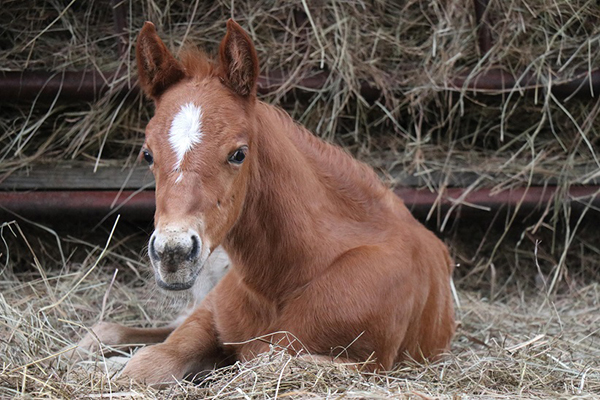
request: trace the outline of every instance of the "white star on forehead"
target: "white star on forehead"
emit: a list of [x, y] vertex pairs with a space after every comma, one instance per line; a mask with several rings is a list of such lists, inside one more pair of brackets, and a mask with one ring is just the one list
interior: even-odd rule
[[180, 110], [175, 116], [171, 124], [169, 135], [169, 142], [176, 156], [176, 162], [174, 166], [174, 171], [179, 171], [183, 162], [186, 153], [191, 150], [193, 146], [200, 143], [203, 135], [202, 130], [202, 108], [190, 102], [181, 106]]

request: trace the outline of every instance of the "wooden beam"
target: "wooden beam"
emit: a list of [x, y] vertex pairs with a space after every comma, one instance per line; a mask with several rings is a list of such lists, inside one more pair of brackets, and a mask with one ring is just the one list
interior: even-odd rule
[[0, 174], [0, 191], [49, 190], [136, 190], [146, 186], [149, 190], [154, 188], [154, 178], [147, 166], [140, 165], [131, 167], [105, 166], [99, 166], [95, 173], [93, 166], [74, 163], [69, 163], [56, 166], [40, 165], [13, 173], [3, 178]]

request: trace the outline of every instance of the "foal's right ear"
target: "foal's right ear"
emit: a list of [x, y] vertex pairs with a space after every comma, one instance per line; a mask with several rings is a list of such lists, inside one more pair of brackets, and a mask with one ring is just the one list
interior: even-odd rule
[[156, 33], [155, 25], [150, 22], [146, 22], [143, 27], [137, 39], [136, 54], [140, 84], [147, 96], [155, 100], [170, 86], [184, 78], [185, 74], [184, 70], [180, 63], [176, 60]]

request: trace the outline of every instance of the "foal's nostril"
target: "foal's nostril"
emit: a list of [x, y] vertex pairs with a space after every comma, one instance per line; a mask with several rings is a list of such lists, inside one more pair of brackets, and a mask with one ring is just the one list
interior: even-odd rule
[[189, 255], [188, 256], [188, 260], [192, 261], [193, 260], [198, 257], [200, 249], [198, 236], [194, 235], [193, 234], [191, 238], [192, 240], [192, 248]]
[[152, 237], [149, 244], [150, 256], [152, 258], [156, 260], [160, 259], [159, 258], [158, 254], [156, 251], [155, 246], [155, 242], [156, 238], [157, 237], [153, 236]]

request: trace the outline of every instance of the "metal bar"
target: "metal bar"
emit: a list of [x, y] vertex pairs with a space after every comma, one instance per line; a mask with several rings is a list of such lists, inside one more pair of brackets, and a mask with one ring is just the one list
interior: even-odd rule
[[[0, 101], [7, 102], [41, 100], [52, 100], [57, 96], [63, 100], [78, 101], [93, 101], [107, 92], [115, 83], [122, 81], [113, 73], [102, 73], [94, 71], [81, 72], [69, 71], [58, 73], [43, 71], [0, 72]], [[464, 75], [454, 79], [447, 87], [448, 90], [458, 91], [466, 89], [476, 93], [501, 94], [516, 90], [525, 92], [544, 91], [547, 85], [540, 82], [534, 74], [529, 73], [518, 77], [499, 69], [493, 69], [484, 73], [473, 75]], [[548, 77], [547, 82], [561, 82], [549, 85], [552, 93], [560, 97], [575, 95], [588, 97], [600, 92], [600, 70], [580, 72], [574, 79], [564, 80], [559, 77]], [[281, 72], [275, 72], [267, 76], [259, 76], [258, 91], [262, 94], [268, 94], [280, 88], [289, 78]], [[298, 90], [310, 92], [320, 90], [325, 86], [328, 76], [326, 72], [319, 72], [301, 79], [295, 86]], [[381, 95], [381, 91], [369, 82], [362, 82], [360, 92], [368, 100], [375, 100]], [[121, 96], [139, 91], [137, 86], [122, 85], [116, 89]]]
[[460, 211], [462, 215], [471, 213], [480, 214], [485, 213], [484, 208], [494, 212], [506, 208], [513, 211], [518, 207], [520, 213], [527, 213], [544, 210], [548, 203], [555, 201], [559, 203], [568, 203], [576, 209], [583, 209], [587, 204], [600, 210], [600, 186], [571, 186], [566, 194], [562, 194], [557, 186], [518, 188], [495, 193], [490, 189], [480, 189], [471, 191], [465, 195], [465, 188], [447, 188], [442, 195], [425, 189], [403, 188], [398, 188], [394, 191], [416, 215], [428, 214], [431, 208], [435, 203], [445, 213], [454, 205], [461, 202]]
[[128, 47], [128, 35], [126, 30], [127, 18], [127, 11], [126, 4], [125, 0], [111, 0], [113, 10], [113, 14], [115, 31], [117, 36], [119, 56], [122, 56], [126, 54]]
[[492, 39], [490, 26], [488, 14], [486, 12], [488, 5], [488, 0], [474, 0], [474, 5], [478, 37], [478, 42], [479, 48], [481, 55], [485, 54], [491, 49], [492, 45]]
[[[64, 100], [81, 101], [93, 101], [107, 92], [113, 82], [120, 81], [114, 72], [103, 74], [96, 71], [89, 71], [85, 72], [71, 71], [59, 73], [44, 71], [0, 71], [0, 101], [30, 101], [37, 98], [41, 100], [52, 100], [57, 96]], [[260, 76], [258, 82], [258, 92], [262, 94], [272, 93], [286, 83], [289, 77], [278, 71], [268, 76]], [[325, 72], [318, 72], [301, 80], [296, 86], [301, 90], [310, 91], [320, 90], [325, 86], [328, 76]], [[361, 88], [361, 92], [367, 99], [376, 99], [380, 94], [380, 90], [365, 82]], [[140, 89], [136, 86], [132, 87], [125, 86], [117, 90], [123, 91], [122, 95], [130, 93], [136, 93]]]
[[[79, 101], [92, 101], [99, 98], [109, 90], [116, 77], [114, 73], [102, 74], [96, 71], [69, 71], [59, 72], [37, 71], [9, 71], [0, 73], [0, 101], [10, 102], [39, 100], [48, 101], [58, 97], [62, 100]], [[138, 91], [137, 87], [132, 88], [124, 87], [117, 89], [121, 92]]]
[[[111, 206], [116, 198], [119, 197], [114, 207], [119, 207], [118, 213], [126, 219], [133, 220], [148, 220], [153, 218], [155, 204], [154, 191], [143, 191], [133, 195], [134, 191], [125, 191], [120, 194], [116, 191], [34, 191], [30, 192], [0, 192], [0, 216], [5, 220], [12, 217], [11, 211], [24, 217], [38, 219], [49, 219], [64, 218], [71, 221], [97, 219], [102, 218], [113, 210]], [[129, 200], [124, 202], [131, 196]]]
[[593, 97], [600, 92], [600, 70], [584, 71], [579, 72], [575, 78], [564, 80], [557, 76], [548, 76], [545, 83], [540, 82], [539, 78], [532, 73], [527, 73], [517, 77], [512, 74], [500, 69], [492, 69], [474, 76], [464, 75], [454, 79], [451, 85], [451, 90], [462, 90], [467, 89], [475, 93], [501, 94], [510, 92], [516, 90], [526, 92], [540, 91], [542, 95], [549, 85], [552, 93], [558, 97], [564, 98], [575, 94], [579, 96]]
[[[491, 215], [500, 210], [515, 211], [518, 205], [520, 213], [543, 211], [549, 202], [568, 203], [577, 211], [589, 205], [595, 208], [594, 214], [600, 215], [600, 186], [579, 186], [570, 188], [566, 194], [561, 194], [560, 189], [556, 187], [538, 187], [520, 188], [494, 193], [489, 189], [474, 190], [465, 195], [465, 189], [459, 188], [447, 189], [442, 195], [425, 189], [399, 188], [394, 191], [405, 203], [418, 218], [426, 216], [434, 204], [446, 213], [459, 200], [463, 204], [455, 209], [463, 215], [476, 214]], [[0, 217], [5, 219], [13, 217], [7, 210], [28, 218], [51, 219], [56, 218], [83, 219], [87, 220], [101, 218], [112, 212], [118, 213], [126, 220], [152, 220], [154, 213], [154, 191], [143, 191], [133, 195], [134, 191], [125, 191], [121, 193], [117, 191], [43, 191], [41, 192], [0, 192]], [[118, 195], [118, 200], [114, 206], [120, 209], [116, 212], [110, 207]], [[488, 207], [489, 211], [481, 210]]]

